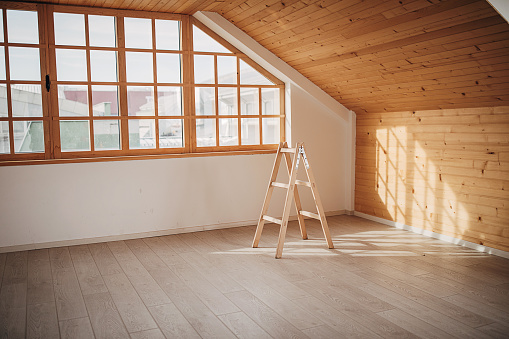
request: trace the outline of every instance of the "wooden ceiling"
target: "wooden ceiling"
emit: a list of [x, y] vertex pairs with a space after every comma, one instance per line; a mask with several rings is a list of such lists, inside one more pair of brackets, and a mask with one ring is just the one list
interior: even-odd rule
[[342, 0], [227, 0], [223, 1], [195, 0], [46, 0], [41, 2], [190, 14], [200, 11], [211, 11], [219, 13], [324, 90], [342, 104], [358, 113], [374, 112], [509, 105], [509, 24], [484, 0]]

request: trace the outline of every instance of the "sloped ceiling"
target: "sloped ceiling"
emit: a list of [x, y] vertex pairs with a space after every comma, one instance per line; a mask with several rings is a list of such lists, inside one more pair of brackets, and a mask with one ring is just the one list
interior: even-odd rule
[[65, 4], [190, 14], [200, 11], [213, 11], [222, 15], [284, 61], [304, 75], [346, 107], [358, 113], [373, 112], [509, 105], [509, 24], [484, 0], [342, 0], [230, 0], [226, 1], [192, 0], [54, 0], [48, 2]]

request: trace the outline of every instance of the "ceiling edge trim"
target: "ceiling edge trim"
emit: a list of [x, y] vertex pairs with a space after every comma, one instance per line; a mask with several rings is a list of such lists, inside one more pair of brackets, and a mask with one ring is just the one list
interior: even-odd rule
[[509, 24], [509, 1], [505, 0], [487, 0], [487, 2], [504, 18]]
[[287, 84], [292, 83], [303, 89], [328, 109], [347, 122], [351, 121], [355, 113], [341, 104], [299, 72], [261, 45], [252, 38], [223, 17], [219, 13], [212, 12], [198, 11], [193, 16], [227, 41], [261, 66]]

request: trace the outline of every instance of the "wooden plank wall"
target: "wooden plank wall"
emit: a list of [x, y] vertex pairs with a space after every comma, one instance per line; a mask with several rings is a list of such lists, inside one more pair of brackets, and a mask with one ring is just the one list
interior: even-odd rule
[[357, 118], [355, 210], [360, 212], [502, 250], [509, 252], [509, 107], [499, 107], [432, 110], [361, 114]]

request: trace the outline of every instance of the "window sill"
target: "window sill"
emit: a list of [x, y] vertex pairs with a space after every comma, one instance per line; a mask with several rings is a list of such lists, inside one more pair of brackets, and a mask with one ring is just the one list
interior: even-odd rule
[[0, 166], [13, 166], [36, 165], [56, 164], [77, 163], [102, 162], [113, 161], [144, 160], [160, 159], [181, 158], [195, 157], [218, 156], [250, 155], [265, 154], [273, 154], [277, 152], [277, 145], [276, 148], [272, 149], [237, 151], [207, 152], [185, 153], [150, 155], [123, 156], [107, 157], [74, 158], [58, 159], [28, 160], [23, 160], [1, 161]]

